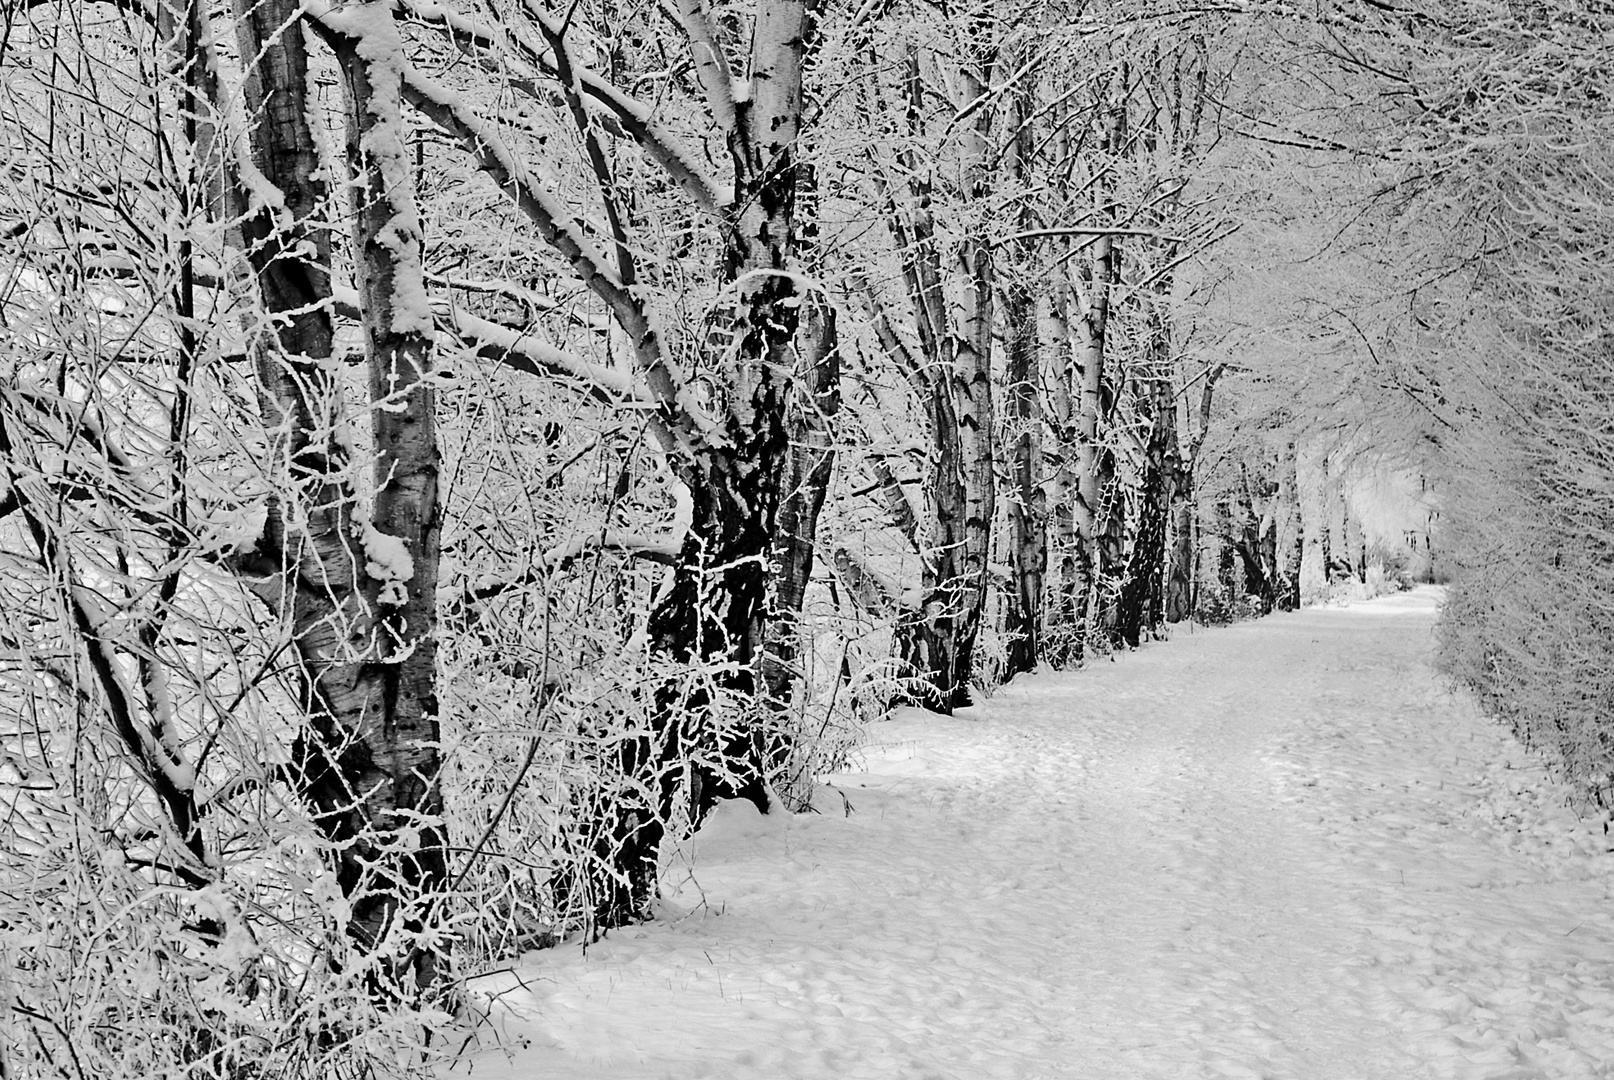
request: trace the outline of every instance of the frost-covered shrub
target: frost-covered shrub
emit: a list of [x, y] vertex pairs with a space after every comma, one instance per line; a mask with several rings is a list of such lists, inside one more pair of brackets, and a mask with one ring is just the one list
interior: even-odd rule
[[[74, 754], [57, 757], [46, 738], [5, 738], [5, 865], [0, 870], [0, 1050], [10, 1077], [203, 1078], [242, 1080], [427, 1075], [434, 1053], [430, 1039], [450, 1018], [427, 1002], [378, 1004], [377, 989], [392, 980], [353, 946], [347, 906], [307, 821], [268, 800], [247, 799], [263, 816], [243, 805], [232, 815], [216, 882], [191, 886], [176, 882], [160, 839], [135, 825], [145, 813], [120, 755], [94, 738], [79, 741]], [[8, 736], [27, 729], [28, 714], [11, 713]]]
[[[1521, 445], [1475, 448], [1483, 471], [1458, 487], [1447, 514], [1455, 581], [1449, 588], [1440, 628], [1443, 661], [1448, 672], [1514, 728], [1523, 740], [1554, 756], [1567, 774], [1593, 795], [1606, 789], [1614, 770], [1614, 511], [1605, 456], [1614, 451], [1604, 417], [1600, 425], [1573, 434], [1551, 421], [1558, 408], [1543, 405], [1539, 420], [1557, 430], [1549, 443], [1547, 428], [1514, 432]], [[1576, 423], [1591, 423], [1600, 398], [1588, 392], [1568, 407], [1582, 417]], [[1584, 374], [1608, 384], [1606, 372]]]
[[[1451, 397], [1458, 423], [1445, 437], [1453, 473], [1441, 533], [1452, 578], [1441, 624], [1441, 655], [1447, 670], [1528, 741], [1556, 758], [1565, 773], [1594, 799], [1604, 800], [1614, 769], [1614, 255], [1606, 209], [1614, 202], [1614, 110], [1606, 96], [1588, 89], [1532, 88], [1520, 97], [1481, 98], [1443, 168], [1459, 186], [1474, 244], [1487, 250], [1475, 274], [1472, 303], [1450, 316]], [[1614, 60], [1609, 13], [1571, 4], [1586, 27], [1585, 46], [1498, 12], [1494, 28], [1472, 42], [1488, 46], [1487, 62], [1542, 72]]]
[[1200, 583], [1194, 614], [1195, 621], [1208, 626], [1224, 625], [1260, 617], [1266, 613], [1260, 598], [1245, 593], [1237, 587], [1212, 580]]

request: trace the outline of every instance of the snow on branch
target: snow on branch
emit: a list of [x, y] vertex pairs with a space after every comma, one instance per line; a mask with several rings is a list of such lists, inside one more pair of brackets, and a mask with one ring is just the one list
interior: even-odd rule
[[585, 237], [581, 223], [534, 179], [503, 140], [453, 92], [410, 68], [404, 76], [405, 98], [431, 120], [459, 141], [538, 229], [546, 241], [565, 258], [579, 278], [617, 313], [619, 321], [636, 322], [643, 319], [642, 307], [610, 269], [610, 260]]
[[690, 43], [691, 56], [701, 86], [714, 119], [720, 130], [731, 137], [739, 134], [732, 73], [716, 34], [705, 0], [679, 0], [678, 7], [681, 22]]
[[551, 374], [575, 379], [591, 387], [601, 401], [614, 402], [624, 399], [653, 404], [643, 388], [623, 372], [594, 363], [534, 338], [531, 334], [460, 310], [447, 310], [445, 305], [434, 305], [434, 310], [442, 311], [445, 319], [460, 336], [474, 340], [479, 346], [480, 355], [501, 361], [511, 367], [534, 374]]
[[[698, 157], [672, 132], [656, 121], [652, 109], [585, 66], [572, 61], [573, 75], [591, 105], [613, 119], [620, 132], [633, 140], [705, 214], [717, 219], [724, 201], [719, 197], [720, 181], [700, 165]], [[466, 43], [492, 56], [495, 63], [508, 69], [507, 46], [514, 46], [532, 66], [551, 78], [559, 78], [557, 59], [551, 51], [515, 36], [507, 27], [494, 28], [429, 0], [402, 0], [402, 7], [419, 22], [439, 28], [457, 43]], [[529, 8], [529, 14], [548, 34], [561, 35], [563, 25]]]
[[579, 535], [538, 554], [535, 565], [526, 571], [509, 576], [493, 575], [484, 576], [472, 586], [465, 589], [462, 600], [468, 606], [495, 598], [513, 589], [538, 583], [546, 576], [567, 571], [577, 559], [591, 552], [611, 551], [662, 565], [674, 565], [680, 553], [681, 539], [675, 534], [660, 537], [611, 530]]
[[[593, 397], [604, 403], [615, 404], [625, 399], [643, 404], [655, 404], [643, 388], [624, 372], [595, 363], [540, 340], [527, 331], [472, 314], [443, 300], [433, 299], [431, 309], [438, 324], [476, 347], [479, 355], [528, 374], [557, 376], [582, 382]], [[357, 290], [344, 286], [332, 286], [334, 305], [338, 314], [355, 319], [360, 318], [361, 302]]]
[[404, 95], [411, 103], [446, 132], [456, 137], [539, 230], [543, 238], [569, 263], [580, 280], [609, 306], [616, 320], [631, 341], [651, 399], [670, 423], [657, 423], [656, 437], [669, 449], [693, 436], [708, 434], [714, 426], [691, 407], [662, 350], [650, 312], [608, 266], [607, 258], [584, 237], [578, 223], [531, 177], [497, 133], [452, 92], [407, 66], [403, 74]]
[[[537, 182], [498, 133], [454, 92], [398, 59], [401, 96], [443, 130], [457, 139], [538, 228], [545, 241], [564, 257], [581, 280], [613, 309], [625, 326], [643, 321], [642, 307], [610, 270], [610, 260], [587, 239], [582, 223]], [[306, 10], [327, 32], [344, 37], [352, 36], [351, 24], [322, 0], [314, 0]]]
[[990, 243], [997, 246], [1034, 239], [1068, 237], [1085, 237], [1091, 242], [1108, 237], [1129, 237], [1150, 238], [1172, 243], [1183, 243], [1185, 238], [1165, 234], [1156, 229], [1101, 226], [1088, 227], [1050, 228], [1027, 230], [990, 239]]

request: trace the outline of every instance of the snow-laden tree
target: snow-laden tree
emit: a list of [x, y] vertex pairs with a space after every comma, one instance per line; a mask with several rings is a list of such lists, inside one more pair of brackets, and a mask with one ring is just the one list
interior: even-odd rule
[[[449, 9], [378, 2], [310, 7], [266, 2], [231, 8], [31, 5], [6, 33], [7, 283], [4, 525], [8, 557], [7, 794], [19, 805], [17, 890], [57, 872], [5, 956], [30, 977], [24, 1017], [41, 1062], [72, 1054], [80, 1030], [136, 1005], [117, 988], [52, 1005], [51, 933], [86, 934], [113, 973], [128, 961], [101, 926], [50, 915], [49, 906], [109, 896], [146, 887], [175, 916], [136, 929], [174, 937], [137, 981], [156, 1010], [200, 971], [220, 980], [138, 1064], [92, 1066], [96, 1075], [245, 1060], [273, 1043], [321, 1060], [370, 1035], [373, 1005], [429, 1023], [455, 936], [485, 936], [484, 869], [495, 852], [533, 932], [614, 926], [648, 911], [664, 827], [738, 791], [771, 808], [767, 782], [791, 749], [780, 706], [792, 679], [788, 637], [764, 669], [776, 555], [798, 591], [809, 573], [824, 451], [793, 452], [788, 429], [809, 433], [832, 397], [833, 322], [795, 262], [795, 158], [810, 21], [803, 4], [764, 4], [740, 53], [735, 27], [693, 4], [672, 23], [614, 27], [609, 42], [571, 15], [526, 12], [486, 25]], [[655, 70], [669, 47], [689, 56], [682, 103], [641, 103], [591, 68]], [[545, 492], [579, 487], [584, 458], [613, 486], [582, 529]], [[447, 211], [458, 200], [539, 246], [500, 266], [482, 230]], [[542, 868], [520, 887], [498, 833], [521, 818]], [[525, 727], [526, 756], [486, 751], [494, 722]], [[513, 394], [542, 409], [537, 439], [511, 429]], [[551, 379], [561, 393], [532, 393], [489, 365]], [[549, 785], [535, 807], [517, 797], [537, 761]], [[586, 288], [595, 306], [572, 303], [556, 279]], [[615, 619], [600, 616], [596, 585], [616, 595]], [[583, 349], [554, 344], [554, 326], [581, 336]], [[302, 1030], [312, 1042], [281, 1041], [276, 1024]], [[776, 551], [781, 504], [793, 524]], [[798, 365], [812, 392], [792, 400]]]

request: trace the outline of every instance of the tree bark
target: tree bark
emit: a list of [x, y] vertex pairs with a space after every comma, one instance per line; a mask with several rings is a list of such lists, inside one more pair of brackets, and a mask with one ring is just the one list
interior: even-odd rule
[[[302, 727], [293, 744], [288, 777], [330, 846], [340, 888], [352, 907], [348, 930], [361, 950], [375, 950], [399, 915], [418, 930], [445, 881], [434, 669], [437, 556], [437, 453], [430, 382], [430, 324], [419, 274], [420, 231], [399, 125], [398, 80], [385, 61], [402, 53], [389, 8], [363, 5], [364, 49], [348, 38], [333, 39], [347, 85], [356, 165], [361, 169], [354, 226], [378, 458], [376, 505], [368, 521], [360, 511], [352, 463], [341, 438], [343, 390], [329, 365], [332, 341], [329, 235], [319, 224], [329, 199], [311, 127], [306, 46], [296, 3], [269, 0], [236, 6], [241, 52], [252, 60], [243, 87], [253, 168], [277, 193], [282, 206], [262, 205], [263, 193], [237, 181], [235, 196], [259, 304], [253, 344], [265, 424], [281, 443], [270, 458], [289, 463], [285, 484], [270, 500], [264, 532], [253, 552], [237, 560], [237, 570], [250, 589], [289, 622], [302, 676]], [[371, 990], [384, 998], [416, 995], [437, 985], [440, 957], [435, 946], [388, 958], [372, 969]]]
[[[1043, 607], [1048, 553], [1046, 497], [1041, 479], [1043, 422], [1040, 392], [1038, 309], [1031, 287], [1033, 251], [1023, 243], [1015, 246], [1020, 277], [1006, 284], [1004, 319], [1007, 340], [1006, 395], [1013, 446], [1009, 512], [1009, 559], [1015, 582], [1006, 611], [1005, 632], [1008, 639], [1006, 676], [1034, 670], [1042, 654]], [[1008, 171], [1015, 182], [1024, 186], [1029, 173], [1032, 138], [1029, 82], [1014, 97], [1008, 126], [1014, 133], [1007, 156]], [[1030, 202], [1023, 201], [1019, 222], [1022, 231], [1033, 227]]]
[[1302, 557], [1300, 575], [1300, 591], [1302, 604], [1326, 598], [1328, 585], [1329, 539], [1326, 492], [1328, 481], [1327, 455], [1315, 447], [1302, 442], [1297, 444], [1296, 470], [1297, 474], [1296, 495], [1303, 526]]
[[1278, 520], [1275, 539], [1276, 548], [1275, 559], [1279, 566], [1279, 582], [1276, 600], [1278, 609], [1288, 611], [1297, 610], [1300, 605], [1300, 575], [1304, 544], [1304, 530], [1297, 489], [1296, 468], [1296, 448], [1293, 441], [1288, 441], [1279, 459]]
[[1274, 556], [1275, 546], [1269, 542], [1267, 524], [1270, 519], [1258, 513], [1247, 465], [1241, 461], [1239, 468], [1240, 481], [1235, 496], [1237, 507], [1237, 532], [1235, 546], [1242, 564], [1245, 594], [1255, 597], [1262, 613], [1270, 612], [1275, 601]]
[[[794, 350], [804, 300], [795, 275], [798, 174], [796, 144], [800, 132], [803, 61], [808, 35], [808, 11], [802, 0], [767, 0], [757, 6], [750, 53], [749, 95], [737, 101], [732, 92], [733, 76], [703, 2], [688, 0], [681, 7], [697, 70], [712, 113], [727, 137], [734, 173], [734, 197], [723, 207], [723, 278], [735, 291], [736, 341], [715, 366], [726, 374], [730, 400], [718, 434], [672, 462], [689, 495], [690, 515], [683, 545], [646, 627], [653, 651], [699, 672], [664, 684], [656, 692], [654, 731], [624, 743], [619, 767], [629, 783], [605, 833], [615, 845], [612, 880], [596, 882], [595, 929], [615, 927], [646, 916], [656, 891], [661, 841], [687, 783], [690, 821], [697, 825], [722, 798], [743, 798], [769, 813], [768, 762], [789, 751], [769, 744], [778, 727], [763, 697], [778, 515], [792, 458], [787, 418]], [[809, 571], [812, 538], [798, 531], [816, 518], [816, 512], [798, 518], [797, 572]]]
[[[440, 558], [439, 453], [435, 429], [436, 394], [431, 380], [433, 323], [422, 274], [423, 235], [414, 197], [414, 174], [406, 146], [399, 76], [388, 61], [404, 51], [388, 0], [368, 0], [355, 11], [367, 23], [363, 37], [337, 48], [349, 99], [349, 158], [357, 167], [354, 250], [363, 315], [376, 463], [371, 531], [360, 528], [367, 578], [377, 584], [375, 640], [369, 674], [380, 692], [360, 714], [340, 718], [344, 737], [357, 730], [386, 755], [378, 761], [385, 779], [370, 798], [372, 828], [382, 833], [376, 842], [380, 893], [373, 904], [355, 904], [354, 917], [369, 940], [381, 941], [402, 903], [425, 900], [407, 914], [407, 929], [418, 932], [447, 885], [446, 835], [442, 819], [441, 760], [436, 683], [436, 597]], [[436, 981], [437, 948], [414, 952], [416, 990], [424, 990]], [[400, 542], [405, 556], [388, 560]]]
[[[1113, 451], [1107, 444], [1106, 426], [1115, 402], [1114, 388], [1105, 369], [1112, 295], [1120, 280], [1120, 253], [1117, 238], [1107, 233], [1092, 241], [1090, 261], [1084, 263], [1078, 277], [1084, 284], [1080, 321], [1081, 338], [1077, 367], [1080, 390], [1077, 427], [1078, 449], [1078, 488], [1074, 511], [1078, 543], [1077, 568], [1079, 645], [1080, 650], [1106, 641], [1113, 626], [1124, 524], [1121, 494], [1117, 484]], [[1129, 72], [1123, 63], [1112, 79], [1104, 112], [1101, 142], [1105, 155], [1119, 155], [1125, 142]], [[1112, 212], [1113, 180], [1098, 183], [1101, 211]]]
[[[921, 609], [907, 613], [898, 626], [897, 650], [923, 687], [916, 696], [920, 704], [944, 713], [969, 704], [973, 654], [984, 604], [995, 497], [991, 364], [993, 300], [991, 247], [984, 236], [967, 236], [959, 247], [965, 310], [962, 326], [955, 327], [948, 313], [941, 260], [931, 208], [932, 182], [929, 170], [910, 157], [906, 220], [893, 213], [891, 226], [904, 250], [903, 268], [925, 366], [903, 365], [926, 409], [931, 441], [929, 484], [930, 533], [922, 556]], [[973, 109], [973, 120], [965, 130], [963, 150], [966, 190], [982, 198], [987, 192], [989, 108], [983, 107], [991, 62], [988, 23], [972, 22], [959, 79], [963, 97], [960, 111]], [[907, 48], [904, 85], [909, 130], [917, 132], [925, 102], [917, 47]]]
[[[790, 708], [793, 686], [803, 675], [799, 661], [800, 617], [813, 569], [818, 520], [825, 500], [835, 460], [832, 424], [840, 406], [840, 366], [834, 309], [824, 304], [813, 304], [799, 329], [795, 392], [792, 397], [790, 426], [792, 433], [790, 463], [776, 527], [775, 561], [778, 566], [774, 607], [769, 629], [769, 643], [764, 659], [764, 681], [769, 702], [777, 711]], [[770, 775], [783, 767], [791, 748], [777, 744], [769, 747], [767, 768]]]
[[1080, 445], [1078, 404], [1072, 390], [1075, 349], [1075, 332], [1070, 313], [1075, 289], [1067, 279], [1054, 284], [1053, 316], [1060, 332], [1043, 377], [1048, 386], [1050, 406], [1047, 419], [1051, 438], [1046, 450], [1051, 461], [1048, 497], [1053, 509], [1049, 516], [1048, 543], [1050, 561], [1057, 559], [1057, 574], [1045, 623], [1044, 641], [1049, 662], [1058, 669], [1080, 659], [1080, 621], [1085, 579], [1079, 567], [1080, 547], [1076, 508], [1079, 495], [1079, 473]]
[[1172, 487], [1176, 481], [1175, 397], [1168, 367], [1170, 348], [1162, 315], [1157, 310], [1151, 317], [1154, 340], [1151, 347], [1154, 354], [1150, 378], [1139, 393], [1151, 424], [1144, 450], [1137, 492], [1138, 524], [1135, 532], [1117, 610], [1117, 637], [1129, 647], [1137, 647], [1144, 633], [1155, 632], [1165, 617], [1164, 579], [1167, 569], [1166, 535], [1171, 512]]
[[[955, 380], [966, 503], [963, 563], [966, 612], [960, 623], [954, 687], [966, 690], [960, 704], [968, 704], [967, 688], [973, 673], [973, 656], [983, 617], [988, 580], [996, 496], [996, 424], [992, 377], [995, 270], [991, 242], [980, 232], [965, 235], [959, 252], [964, 289], [964, 320], [953, 346], [952, 376]], [[988, 137], [993, 113], [985, 96], [994, 63], [993, 14], [985, 5], [970, 18], [966, 30], [965, 59], [959, 70], [960, 114], [974, 113], [962, 139], [964, 198], [969, 204], [980, 205], [991, 196], [991, 148]]]

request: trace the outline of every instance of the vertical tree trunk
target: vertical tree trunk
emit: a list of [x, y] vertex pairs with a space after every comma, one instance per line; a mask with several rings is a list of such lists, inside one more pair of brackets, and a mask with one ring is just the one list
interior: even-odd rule
[[1171, 484], [1171, 531], [1168, 576], [1165, 601], [1166, 622], [1175, 623], [1191, 619], [1193, 611], [1194, 509], [1193, 473], [1178, 456]]
[[[966, 236], [959, 248], [964, 298], [964, 322], [956, 329], [948, 311], [940, 254], [930, 205], [932, 184], [928, 170], [910, 159], [907, 221], [893, 218], [892, 227], [904, 249], [903, 270], [925, 361], [924, 370], [908, 371], [925, 403], [931, 438], [929, 481], [930, 536], [922, 561], [922, 609], [906, 615], [898, 629], [897, 652], [924, 685], [919, 697], [924, 705], [945, 713], [970, 703], [969, 681], [985, 595], [995, 494], [991, 369], [993, 285], [991, 246], [985, 236]], [[971, 23], [960, 77], [965, 109], [984, 104], [991, 63], [988, 13]], [[983, 199], [988, 189], [990, 107], [978, 107], [963, 137], [965, 184], [969, 192]], [[909, 46], [905, 58], [904, 89], [909, 130], [918, 131], [925, 104], [917, 47]]]
[[1297, 610], [1300, 605], [1300, 576], [1305, 536], [1297, 487], [1296, 445], [1292, 440], [1287, 443], [1279, 458], [1278, 525], [1276, 532], [1277, 551], [1275, 557], [1280, 568], [1277, 601], [1278, 609], [1288, 611]]
[[[973, 654], [981, 625], [988, 581], [996, 492], [996, 425], [991, 374], [995, 293], [993, 251], [989, 237], [979, 232], [965, 235], [959, 253], [964, 289], [964, 319], [952, 347], [966, 506], [963, 564], [966, 611], [959, 624], [954, 685], [966, 691], [973, 671]], [[984, 204], [991, 194], [992, 149], [988, 138], [993, 111], [986, 97], [994, 60], [992, 37], [994, 28], [992, 10], [984, 5], [970, 18], [966, 34], [964, 62], [960, 66], [960, 114], [975, 113], [962, 138], [964, 198], [972, 205]]]
[[[445, 884], [435, 687], [435, 605], [438, 523], [434, 401], [429, 376], [431, 323], [420, 275], [421, 234], [403, 145], [397, 72], [388, 62], [403, 50], [389, 8], [379, 2], [355, 7], [353, 37], [331, 37], [347, 84], [356, 187], [355, 248], [366, 339], [378, 473], [373, 513], [360, 513], [352, 466], [341, 439], [343, 388], [333, 374], [329, 237], [320, 223], [329, 209], [308, 108], [308, 68], [302, 22], [294, 2], [237, 4], [241, 52], [250, 59], [243, 85], [253, 169], [278, 193], [281, 207], [267, 206], [237, 178], [233, 197], [261, 310], [250, 328], [265, 424], [280, 442], [270, 459], [289, 463], [285, 483], [270, 499], [264, 532], [254, 551], [236, 561], [243, 582], [289, 623], [302, 675], [302, 726], [292, 746], [288, 776], [330, 846], [340, 888], [350, 904], [349, 932], [361, 950], [376, 950], [397, 918], [419, 930]], [[431, 990], [439, 978], [438, 950], [430, 946], [376, 960], [368, 976], [373, 991], [386, 999]]]
[[1170, 489], [1175, 451], [1175, 398], [1164, 360], [1169, 358], [1169, 341], [1158, 311], [1152, 318], [1154, 335], [1152, 371], [1158, 374], [1139, 388], [1140, 411], [1149, 416], [1151, 425], [1142, 457], [1142, 468], [1137, 491], [1138, 522], [1117, 606], [1116, 636], [1125, 645], [1136, 648], [1145, 632], [1153, 632], [1162, 622], [1164, 605], [1163, 582], [1167, 560], [1166, 533], [1170, 512]]
[[1101, 420], [1104, 414], [1104, 363], [1114, 243], [1107, 234], [1093, 243], [1093, 267], [1084, 267], [1081, 275], [1086, 284], [1079, 321], [1081, 342], [1076, 364], [1079, 391], [1076, 428], [1077, 490], [1072, 509], [1077, 547], [1073, 585], [1076, 598], [1075, 656], [1081, 657], [1092, 635], [1095, 618], [1094, 597], [1104, 576], [1100, 535], [1104, 519], [1108, 455], [1101, 443]]
[[[1188, 436], [1187, 446], [1181, 457], [1181, 495], [1175, 504], [1174, 519], [1176, 526], [1173, 554], [1172, 578], [1183, 618], [1191, 618], [1199, 603], [1198, 586], [1203, 577], [1200, 572], [1201, 534], [1199, 509], [1194, 480], [1198, 457], [1208, 431], [1216, 384], [1225, 368], [1221, 363], [1206, 367], [1197, 380], [1190, 380], [1184, 389], [1181, 411]], [[1197, 406], [1189, 404], [1196, 399], [1191, 392], [1195, 381], [1199, 383]]]
[[960, 434], [950, 379], [937, 377], [931, 382], [926, 404], [932, 440], [930, 462], [927, 470], [930, 526], [927, 546], [922, 559], [921, 610], [907, 615], [898, 629], [898, 653], [924, 686], [918, 703], [945, 714], [970, 703], [968, 683], [969, 653], [980, 594], [969, 580], [964, 563], [965, 525], [968, 514]]
[[[1006, 613], [1005, 630], [1009, 642], [1006, 676], [1034, 670], [1042, 651], [1043, 602], [1047, 561], [1046, 499], [1040, 476], [1042, 471], [1041, 434], [1043, 423], [1039, 392], [1039, 340], [1036, 299], [1030, 288], [1032, 251], [1023, 243], [1016, 248], [1019, 277], [1007, 284], [1004, 317], [1007, 342], [1006, 393], [1013, 446], [1008, 545], [1014, 583]], [[1008, 170], [1016, 183], [1026, 183], [1032, 146], [1030, 115], [1030, 88], [1027, 82], [1014, 97], [1008, 126], [1014, 133], [1007, 157]], [[1019, 226], [1025, 231], [1033, 226], [1029, 200], [1023, 200]]]
[[1366, 542], [1361, 522], [1350, 511], [1350, 506], [1342, 489], [1341, 496], [1344, 526], [1346, 564], [1350, 573], [1359, 582], [1365, 584], [1367, 575]]
[[1006, 627], [1009, 638], [1008, 675], [1034, 670], [1041, 652], [1042, 608], [1047, 557], [1045, 497], [1040, 480], [1040, 409], [1034, 380], [1037, 368], [1036, 308], [1030, 295], [1015, 287], [1006, 315], [1011, 336], [1006, 374], [1010, 411], [1015, 423], [1009, 539], [1014, 586]]
[[[1089, 645], [1107, 649], [1118, 642], [1116, 631], [1119, 605], [1126, 574], [1127, 489], [1117, 466], [1116, 450], [1105, 443], [1099, 447], [1096, 456], [1096, 484], [1099, 499], [1095, 525], [1095, 553], [1087, 613], [1087, 641]], [[1107, 386], [1101, 427], [1107, 431], [1113, 425], [1114, 407]]]
[[1190, 529], [1182, 516], [1191, 494], [1191, 466], [1185, 454], [1179, 433], [1175, 359], [1173, 355], [1170, 323], [1165, 312], [1157, 310], [1152, 412], [1159, 440], [1157, 455], [1162, 487], [1156, 512], [1160, 515], [1161, 549], [1155, 556], [1149, 625], [1157, 629], [1162, 623], [1182, 621], [1189, 613], [1188, 559], [1183, 544], [1191, 544]]
[[[688, 785], [690, 820], [697, 825], [722, 798], [746, 798], [765, 813], [774, 809], [768, 786], [768, 761], [787, 750], [770, 744], [776, 716], [763, 701], [777, 518], [792, 457], [787, 419], [794, 346], [804, 297], [796, 285], [797, 140], [800, 132], [803, 62], [810, 28], [803, 0], [765, 0], [757, 6], [751, 43], [748, 96], [736, 98], [727, 59], [714, 41], [709, 12], [699, 0], [687, 0], [681, 8], [690, 33], [696, 69], [718, 122], [726, 129], [734, 171], [734, 199], [727, 205], [723, 273], [736, 292], [736, 345], [722, 360], [732, 397], [720, 435], [675, 465], [688, 493], [690, 516], [684, 542], [647, 627], [652, 650], [681, 664], [707, 669], [664, 684], [657, 690], [654, 729], [645, 738], [624, 741], [619, 764], [627, 785], [600, 831], [615, 871], [610, 881], [595, 882], [594, 927], [605, 930], [646, 916], [655, 893], [664, 831]], [[793, 551], [797, 572], [809, 572], [811, 538], [800, 533], [817, 511], [795, 520], [805, 548]]]
[[[1079, 551], [1077, 562], [1078, 583], [1084, 596], [1079, 614], [1082, 648], [1105, 639], [1113, 625], [1115, 596], [1124, 531], [1123, 504], [1116, 480], [1113, 451], [1107, 444], [1105, 425], [1114, 406], [1114, 390], [1105, 369], [1112, 295], [1120, 280], [1120, 254], [1118, 240], [1107, 233], [1092, 241], [1090, 260], [1082, 265], [1078, 278], [1086, 284], [1080, 317], [1078, 436], [1078, 496], [1074, 507]], [[1125, 146], [1129, 71], [1124, 62], [1113, 77], [1103, 118], [1102, 149], [1105, 160], [1120, 154]], [[1100, 211], [1112, 214], [1113, 181], [1099, 182]]]
[[1354, 577], [1349, 531], [1349, 509], [1346, 501], [1343, 478], [1329, 461], [1329, 481], [1325, 494], [1328, 518], [1327, 551], [1328, 576], [1331, 583]]
[[1306, 441], [1297, 441], [1296, 464], [1296, 499], [1302, 523], [1302, 555], [1300, 571], [1300, 596], [1302, 604], [1315, 602], [1327, 596], [1327, 522], [1324, 489], [1326, 482], [1326, 457]]
[[1275, 589], [1271, 574], [1273, 562], [1265, 557], [1269, 547], [1264, 539], [1263, 516], [1258, 513], [1247, 466], [1241, 461], [1239, 468], [1240, 479], [1235, 498], [1237, 505], [1236, 537], [1234, 543], [1242, 564], [1245, 594], [1255, 598], [1262, 613], [1270, 611], [1275, 598]]
[[[778, 566], [774, 610], [770, 619], [769, 643], [764, 659], [764, 680], [768, 699], [776, 710], [790, 707], [793, 683], [803, 675], [798, 661], [800, 628], [798, 622], [813, 569], [818, 518], [823, 507], [835, 461], [832, 423], [840, 405], [840, 368], [834, 308], [815, 302], [807, 311], [798, 334], [798, 356], [790, 421], [792, 433], [790, 462], [776, 526], [775, 560]], [[791, 748], [777, 744], [769, 747], [768, 768], [770, 773], [783, 766]]]
[[1054, 316], [1060, 332], [1044, 378], [1050, 388], [1049, 426], [1051, 435], [1048, 451], [1052, 468], [1047, 490], [1052, 509], [1049, 519], [1048, 548], [1051, 558], [1057, 558], [1057, 580], [1051, 591], [1052, 602], [1045, 621], [1044, 637], [1049, 662], [1059, 669], [1080, 658], [1080, 597], [1084, 596], [1083, 579], [1079, 566], [1080, 544], [1076, 510], [1079, 497], [1079, 445], [1078, 406], [1072, 392], [1074, 341], [1070, 312], [1072, 288], [1067, 281], [1054, 284]]
[[[404, 901], [425, 900], [405, 917], [416, 932], [447, 884], [446, 838], [442, 820], [441, 761], [436, 680], [436, 596], [440, 557], [439, 454], [435, 429], [436, 394], [431, 380], [433, 324], [421, 270], [423, 235], [414, 198], [414, 180], [402, 121], [399, 77], [389, 61], [404, 49], [387, 0], [367, 0], [354, 14], [366, 22], [362, 38], [337, 50], [349, 98], [350, 160], [358, 167], [354, 247], [365, 334], [375, 455], [375, 490], [370, 529], [360, 528], [366, 576], [380, 585], [375, 596], [379, 616], [371, 672], [380, 692], [362, 714], [341, 718], [343, 728], [375, 743], [384, 780], [370, 798], [381, 892], [373, 904], [355, 903], [354, 916], [370, 940], [380, 941]], [[419, 991], [436, 981], [437, 949], [415, 950], [413, 978]]]
[[[841, 367], [835, 310], [826, 297], [803, 297], [804, 309], [797, 330], [795, 366], [787, 422], [791, 437], [790, 463], [776, 525], [775, 562], [778, 568], [763, 673], [768, 705], [776, 720], [765, 754], [764, 767], [768, 777], [780, 776], [789, 766], [795, 741], [793, 692], [805, 675], [800, 662], [803, 606], [814, 565], [819, 519], [836, 461], [833, 424], [841, 403]], [[817, 249], [819, 237], [820, 193], [816, 169], [806, 160], [795, 165], [796, 260], [806, 264]], [[817, 47], [821, 3], [813, 2], [804, 6], [802, 65]], [[800, 90], [803, 106], [817, 107], [804, 78]]]
[[1217, 584], [1227, 601], [1231, 602], [1238, 596], [1237, 563], [1236, 555], [1237, 543], [1234, 531], [1234, 517], [1232, 499], [1218, 499], [1215, 505], [1217, 548]]

